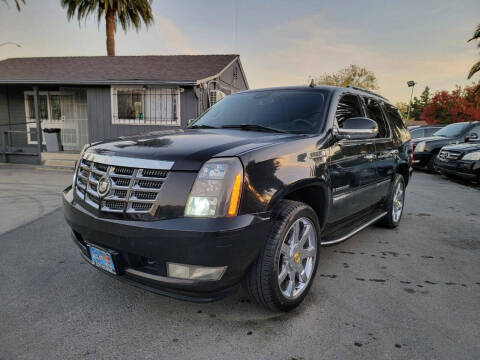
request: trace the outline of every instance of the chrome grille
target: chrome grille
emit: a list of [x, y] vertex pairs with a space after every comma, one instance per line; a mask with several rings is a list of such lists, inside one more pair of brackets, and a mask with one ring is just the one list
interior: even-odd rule
[[456, 160], [460, 158], [462, 154], [461, 152], [457, 152], [445, 150], [441, 150], [439, 154], [439, 158], [446, 160]]
[[[155, 202], [164, 182], [168, 175], [168, 171], [159, 169], [144, 169], [120, 166], [114, 166], [92, 161], [81, 159], [78, 169], [75, 189], [77, 196], [91, 206], [106, 212], [125, 213], [146, 213], [150, 211]], [[109, 177], [111, 181], [111, 188], [108, 194], [104, 198], [100, 197], [97, 190], [99, 180], [105, 175]]]

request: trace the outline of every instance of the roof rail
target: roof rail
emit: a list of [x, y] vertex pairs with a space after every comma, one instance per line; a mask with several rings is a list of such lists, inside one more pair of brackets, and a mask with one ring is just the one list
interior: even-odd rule
[[385, 97], [374, 92], [360, 87], [354, 86], [352, 86], [348, 85], [347, 88], [351, 88], [360, 91], [365, 92], [372, 95], [377, 96], [387, 101], [389, 100], [385, 98]]

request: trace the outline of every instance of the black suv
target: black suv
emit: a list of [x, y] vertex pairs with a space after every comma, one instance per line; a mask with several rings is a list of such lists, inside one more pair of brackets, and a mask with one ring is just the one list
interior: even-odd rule
[[222, 297], [243, 280], [250, 295], [260, 303], [274, 310], [288, 311], [299, 304], [307, 294], [318, 266], [320, 246], [339, 243], [376, 221], [392, 228], [399, 224], [403, 210], [405, 190], [411, 171], [412, 151], [409, 133], [397, 110], [381, 96], [358, 88], [318, 87], [292, 87], [247, 91], [228, 96], [209, 109], [185, 130], [165, 131], [94, 144], [82, 152], [71, 187], [64, 191], [65, 217], [72, 229], [72, 237], [86, 259], [99, 268], [145, 289], [183, 299], [207, 301]]
[[463, 122], [459, 123], [454, 123], [447, 126], [436, 132], [431, 137], [419, 138], [413, 140], [414, 144], [414, 162], [413, 166], [416, 168], [427, 168], [431, 173], [435, 171], [434, 163], [437, 155], [442, 147], [451, 144], [462, 143], [477, 139], [480, 135], [480, 122]]
[[480, 139], [478, 140], [472, 140], [467, 143], [446, 146], [442, 148], [435, 161], [435, 169], [441, 173], [454, 178], [461, 178], [469, 180], [475, 180], [480, 182]]

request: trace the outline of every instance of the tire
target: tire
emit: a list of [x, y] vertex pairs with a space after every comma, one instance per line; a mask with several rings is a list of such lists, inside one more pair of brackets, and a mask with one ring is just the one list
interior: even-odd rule
[[[405, 201], [405, 182], [403, 176], [399, 174], [397, 174], [387, 197], [387, 201], [386, 205], [387, 213], [383, 218], [379, 220], [378, 224], [388, 228], [394, 228], [398, 226], [400, 222], [403, 212]], [[399, 185], [402, 193], [400, 199], [395, 198]], [[398, 203], [396, 203], [396, 199], [400, 201], [400, 212], [398, 215]]]
[[[250, 268], [244, 280], [244, 285], [249, 295], [258, 303], [274, 311], [289, 311], [296, 307], [303, 301], [309, 290], [317, 270], [320, 245], [320, 230], [318, 218], [314, 210], [309, 206], [300, 202], [282, 199], [272, 214], [272, 225], [270, 233], [260, 254]], [[308, 228], [311, 231], [302, 246], [302, 241], [294, 242], [296, 233], [299, 240]], [[303, 268], [303, 273], [293, 272]], [[284, 278], [282, 282], [279, 274]], [[315, 242], [314, 249], [311, 243]], [[291, 279], [293, 273], [293, 286]], [[304, 281], [300, 281], [302, 275]]]
[[437, 153], [436, 153], [434, 154], [433, 154], [431, 159], [429, 161], [427, 165], [427, 168], [430, 173], [438, 173], [436, 169], [435, 168], [434, 163], [437, 156]]

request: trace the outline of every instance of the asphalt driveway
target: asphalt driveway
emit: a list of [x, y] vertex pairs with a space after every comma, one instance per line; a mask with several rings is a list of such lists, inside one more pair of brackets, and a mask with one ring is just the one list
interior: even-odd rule
[[[310, 293], [301, 307], [287, 314], [277, 314], [267, 311], [251, 302], [240, 289], [222, 301], [206, 304], [184, 302], [156, 295], [120, 282], [97, 271], [81, 259], [76, 248], [69, 238], [61, 209], [30, 216], [36, 219], [0, 235], [0, 359], [232, 359], [479, 359], [480, 353], [480, 189], [452, 182], [439, 176], [416, 172], [408, 190], [406, 208], [400, 229], [390, 230], [372, 226], [340, 245], [323, 249], [318, 272]], [[10, 190], [0, 185], [0, 198], [10, 194]], [[1, 202], [2, 216], [9, 215]]]

